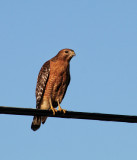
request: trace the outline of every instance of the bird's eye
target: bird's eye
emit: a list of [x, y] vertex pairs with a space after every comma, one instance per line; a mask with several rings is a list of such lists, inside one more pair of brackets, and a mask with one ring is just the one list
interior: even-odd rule
[[68, 53], [67, 49], [65, 52], [66, 53]]

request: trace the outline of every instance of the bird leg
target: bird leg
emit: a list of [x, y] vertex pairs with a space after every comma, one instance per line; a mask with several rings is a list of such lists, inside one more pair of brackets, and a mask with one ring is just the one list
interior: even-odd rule
[[60, 100], [57, 100], [58, 106], [58, 111], [60, 111], [61, 112], [62, 110], [65, 115], [66, 111], [66, 110], [61, 108], [59, 101]]
[[51, 97], [49, 101], [50, 105], [50, 110], [52, 110], [53, 114], [54, 116], [55, 114], [57, 111], [58, 110], [54, 108], [51, 101]]

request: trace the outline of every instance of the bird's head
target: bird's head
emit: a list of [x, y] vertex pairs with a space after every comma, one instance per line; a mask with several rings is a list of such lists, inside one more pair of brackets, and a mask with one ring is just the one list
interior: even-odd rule
[[71, 49], [66, 49], [68, 48], [64, 49], [63, 49], [58, 52], [58, 54], [57, 54], [60, 59], [70, 61], [73, 56], [75, 56], [75, 52]]

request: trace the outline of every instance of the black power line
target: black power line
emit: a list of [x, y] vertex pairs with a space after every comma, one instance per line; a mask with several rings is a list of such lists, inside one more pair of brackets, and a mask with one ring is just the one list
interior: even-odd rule
[[52, 111], [45, 110], [41, 110], [28, 108], [22, 108], [10, 107], [0, 106], [0, 114], [5, 114], [20, 115], [35, 116], [33, 115], [43, 116], [54, 117], [65, 118], [82, 119], [92, 120], [109, 121], [122, 122], [133, 123], [137, 123], [137, 116], [125, 115], [108, 114], [100, 113], [93, 113], [81, 112], [67, 111], [65, 114], [62, 112], [57, 111], [55, 115], [53, 115]]

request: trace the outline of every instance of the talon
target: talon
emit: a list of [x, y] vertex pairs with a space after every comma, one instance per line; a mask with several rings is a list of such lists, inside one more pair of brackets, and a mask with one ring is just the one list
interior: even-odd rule
[[59, 101], [57, 101], [58, 103], [58, 111], [60, 111], [61, 112], [62, 110], [65, 115], [66, 111], [66, 110], [61, 108], [61, 107], [59, 103]]
[[54, 116], [57, 111], [57, 109], [55, 109], [52, 105], [51, 98], [49, 102], [50, 102], [50, 110], [52, 110], [53, 114]]
[[62, 109], [64, 114], [68, 111], [64, 109], [63, 109]]
[[62, 110], [65, 115], [66, 111], [66, 110], [61, 108], [61, 106], [59, 106], [58, 108], [58, 112], [59, 110], [61, 112]]
[[55, 114], [57, 111], [58, 110], [52, 107], [54, 106], [51, 106], [50, 110], [52, 110], [53, 114], [54, 116]]

